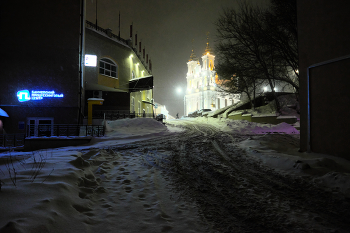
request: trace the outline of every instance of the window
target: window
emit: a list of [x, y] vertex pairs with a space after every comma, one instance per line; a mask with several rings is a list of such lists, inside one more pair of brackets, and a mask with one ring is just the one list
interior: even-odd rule
[[106, 58], [102, 58], [100, 61], [100, 68], [99, 70], [100, 74], [114, 78], [117, 78], [117, 67], [115, 63], [111, 60]]

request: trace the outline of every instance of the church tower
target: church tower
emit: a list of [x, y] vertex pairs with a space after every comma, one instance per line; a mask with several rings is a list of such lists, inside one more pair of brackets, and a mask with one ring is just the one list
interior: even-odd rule
[[215, 57], [209, 45], [209, 38], [207, 38], [207, 45], [204, 53], [202, 57], [203, 67], [204, 70], [213, 71], [214, 69], [214, 63]]
[[195, 111], [203, 109], [210, 109], [214, 111], [220, 108], [225, 107], [232, 104], [236, 101], [230, 94], [224, 94], [220, 92], [217, 86], [217, 76], [214, 65], [215, 57], [209, 45], [209, 39], [207, 33], [207, 42], [205, 51], [202, 56], [202, 67], [198, 59], [192, 50], [189, 61], [187, 63], [188, 69], [186, 77], [187, 81], [187, 89], [186, 94], [184, 98], [184, 110], [185, 116]]

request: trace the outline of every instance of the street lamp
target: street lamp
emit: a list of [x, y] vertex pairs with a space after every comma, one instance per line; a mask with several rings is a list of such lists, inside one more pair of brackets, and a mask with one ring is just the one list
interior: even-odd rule
[[180, 93], [182, 92], [182, 90], [179, 86], [177, 89], [177, 93], [181, 94]]

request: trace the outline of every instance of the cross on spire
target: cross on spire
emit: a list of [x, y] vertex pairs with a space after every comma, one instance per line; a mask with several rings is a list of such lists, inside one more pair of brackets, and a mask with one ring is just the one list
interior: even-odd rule
[[211, 53], [211, 49], [209, 45], [209, 32], [205, 33], [207, 34], [207, 43], [205, 51], [205, 55], [206, 54], [210, 53], [209, 54]]
[[194, 52], [193, 45], [194, 39], [192, 39], [192, 52], [190, 56], [190, 60], [188, 61], [197, 61], [198, 59], [195, 54]]

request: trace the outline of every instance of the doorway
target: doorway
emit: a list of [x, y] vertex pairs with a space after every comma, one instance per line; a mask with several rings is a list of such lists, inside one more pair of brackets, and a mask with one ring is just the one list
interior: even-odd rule
[[30, 137], [51, 137], [53, 134], [53, 128], [54, 118], [36, 117], [29, 117], [31, 118], [27, 118], [27, 136]]

